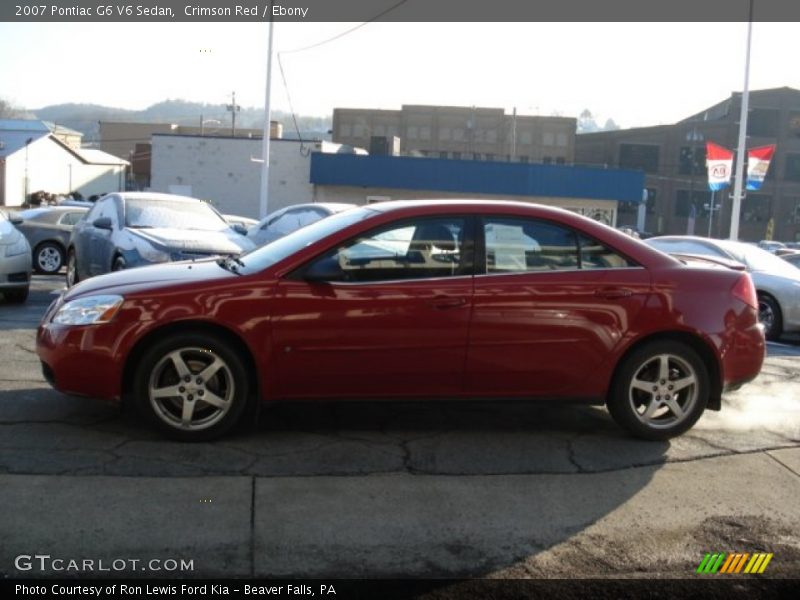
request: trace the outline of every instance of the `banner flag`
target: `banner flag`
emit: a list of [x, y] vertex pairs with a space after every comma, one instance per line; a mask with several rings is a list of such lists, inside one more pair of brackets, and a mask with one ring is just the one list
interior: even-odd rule
[[748, 151], [747, 174], [746, 190], [759, 190], [766, 176], [769, 165], [774, 153], [776, 145], [771, 145], [754, 148]]
[[718, 191], [729, 185], [732, 172], [733, 155], [732, 151], [708, 141], [706, 147], [707, 158], [706, 162], [708, 173], [709, 189], [713, 191]]

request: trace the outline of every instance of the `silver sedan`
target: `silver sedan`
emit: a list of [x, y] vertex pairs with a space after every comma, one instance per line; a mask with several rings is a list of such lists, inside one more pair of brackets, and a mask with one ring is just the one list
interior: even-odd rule
[[28, 297], [32, 269], [31, 250], [26, 238], [17, 230], [14, 224], [21, 221], [19, 219], [9, 220], [6, 214], [0, 211], [0, 291], [6, 301], [15, 302], [24, 302]]
[[646, 243], [666, 253], [708, 256], [733, 260], [743, 264], [750, 274], [757, 291], [759, 303], [759, 317], [764, 326], [767, 339], [776, 340], [785, 332], [793, 332], [800, 331], [800, 270], [779, 257], [752, 244], [737, 241], [713, 239], [694, 236], [660, 236], [645, 240]]

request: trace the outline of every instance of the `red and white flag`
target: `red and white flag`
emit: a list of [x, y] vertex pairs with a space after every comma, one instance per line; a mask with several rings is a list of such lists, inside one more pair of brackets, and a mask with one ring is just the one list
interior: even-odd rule
[[708, 141], [706, 147], [707, 158], [706, 162], [708, 174], [709, 188], [713, 191], [718, 191], [729, 185], [732, 172], [733, 155], [732, 151]]
[[746, 190], [759, 190], [766, 176], [770, 162], [774, 154], [776, 145], [771, 145], [753, 148], [748, 151], [747, 174], [747, 179]]

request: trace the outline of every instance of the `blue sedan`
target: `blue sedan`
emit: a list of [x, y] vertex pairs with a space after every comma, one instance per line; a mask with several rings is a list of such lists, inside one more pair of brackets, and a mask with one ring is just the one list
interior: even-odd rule
[[223, 219], [221, 215], [207, 203], [198, 199], [175, 195], [144, 192], [111, 193], [100, 199], [81, 221], [75, 225], [67, 252], [67, 285], [71, 286], [81, 280], [100, 274], [133, 267], [219, 255], [238, 255], [253, 248], [254, 244]]

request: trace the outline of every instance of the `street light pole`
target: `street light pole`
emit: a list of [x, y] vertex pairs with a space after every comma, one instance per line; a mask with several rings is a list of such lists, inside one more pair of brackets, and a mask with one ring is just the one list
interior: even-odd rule
[[739, 225], [742, 197], [744, 166], [746, 158], [745, 151], [749, 95], [749, 78], [750, 56], [753, 13], [753, 0], [750, 0], [746, 53], [744, 85], [741, 102], [738, 146], [736, 160], [736, 168], [733, 197], [730, 233], [730, 239], [737, 240], [739, 233]]
[[270, 103], [271, 89], [271, 77], [274, 30], [274, 21], [270, 15], [269, 28], [268, 53], [267, 61], [266, 78], [265, 107], [265, 117], [262, 140], [262, 167], [260, 191], [260, 207], [259, 214], [260, 218], [264, 218], [268, 214], [269, 204], [269, 169], [270, 147], [271, 111]]

